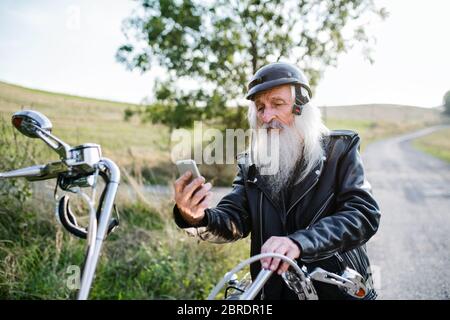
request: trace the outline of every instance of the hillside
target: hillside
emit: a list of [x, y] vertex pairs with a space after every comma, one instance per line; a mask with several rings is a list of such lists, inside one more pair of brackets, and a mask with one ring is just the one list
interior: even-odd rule
[[102, 145], [104, 155], [113, 158], [122, 165], [128, 165], [137, 161], [158, 161], [160, 156], [167, 148], [167, 129], [163, 126], [147, 124], [143, 124], [135, 118], [128, 122], [124, 122], [124, 110], [134, 105], [130, 104], [81, 97], [30, 89], [6, 83], [0, 81], [0, 116], [8, 121], [13, 113], [24, 108], [29, 108], [40, 111], [48, 117], [53, 122], [53, 132], [72, 145], [88, 142], [94, 142]]
[[[143, 177], [146, 183], [160, 183], [167, 182], [174, 178], [175, 169], [170, 160], [169, 139], [168, 128], [162, 125], [143, 124], [135, 117], [128, 122], [124, 121], [124, 110], [136, 105], [68, 95], [31, 89], [6, 83], [0, 81], [0, 116], [8, 122], [13, 113], [24, 108], [31, 108], [42, 112], [50, 118], [54, 126], [53, 132], [72, 145], [88, 142], [94, 142], [102, 145], [104, 156], [110, 157], [122, 167], [126, 167], [136, 176]], [[356, 131], [362, 136], [362, 149], [372, 141], [425, 126], [439, 121], [439, 111], [408, 106], [388, 105], [357, 105], [321, 108], [324, 119], [328, 127], [332, 129], [351, 129]], [[236, 168], [232, 165], [213, 168], [203, 167], [206, 177], [219, 177], [217, 183], [226, 185], [232, 180]], [[44, 156], [48, 158], [48, 150], [44, 149]]]

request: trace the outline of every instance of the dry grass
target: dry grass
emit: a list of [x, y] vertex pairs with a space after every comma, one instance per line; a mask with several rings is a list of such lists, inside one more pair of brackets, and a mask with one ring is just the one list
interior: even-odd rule
[[450, 127], [430, 134], [417, 139], [412, 143], [416, 148], [430, 154], [447, 162], [450, 163]]

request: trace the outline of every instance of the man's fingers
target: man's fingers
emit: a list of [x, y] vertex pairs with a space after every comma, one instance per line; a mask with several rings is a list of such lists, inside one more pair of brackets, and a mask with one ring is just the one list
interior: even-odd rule
[[184, 188], [183, 195], [183, 199], [187, 201], [188, 200], [192, 197], [193, 194], [197, 189], [199, 187], [205, 182], [205, 178], [203, 177], [198, 177], [191, 182]]
[[[273, 258], [271, 263], [270, 266], [270, 270], [275, 271], [277, 270], [280, 263], [281, 259], [277, 258]], [[284, 243], [283, 243], [272, 252], [284, 255], [288, 249]]]
[[[262, 268], [267, 269], [269, 265], [271, 258], [264, 258], [260, 260], [262, 261], [261, 262]], [[267, 253], [268, 252], [267, 249], [270, 244], [270, 238], [269, 240], [265, 242], [261, 248], [261, 254]]]
[[[274, 237], [270, 237], [263, 246], [261, 250], [261, 253], [270, 253], [275, 252], [275, 249], [280, 245], [276, 238]], [[268, 269], [271, 264], [272, 260], [272, 258], [268, 257], [269, 258], [265, 258], [261, 259], [262, 267], [262, 268], [267, 269]]]
[[[290, 266], [289, 263], [285, 262], [284, 261], [278, 269], [278, 274], [280, 275], [288, 270], [289, 266]], [[289, 249], [285, 254], [285, 256], [293, 260], [295, 260], [295, 254], [296, 252], [294, 248], [289, 248]]]
[[181, 193], [192, 175], [193, 174], [189, 171], [186, 172], [176, 180], [174, 184], [176, 194], [177, 193]]
[[204, 184], [200, 189], [196, 191], [192, 198], [191, 203], [191, 205], [195, 206], [195, 205], [199, 204], [206, 195], [210, 190], [212, 187], [211, 183], [207, 182], [209, 183]]
[[204, 209], [208, 208], [209, 207], [209, 203], [212, 197], [212, 192], [207, 192], [206, 195], [202, 201], [198, 204], [197, 208]]

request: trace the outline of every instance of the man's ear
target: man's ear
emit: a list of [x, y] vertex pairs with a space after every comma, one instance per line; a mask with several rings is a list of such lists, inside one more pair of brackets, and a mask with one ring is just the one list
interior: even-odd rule
[[306, 89], [299, 85], [295, 85], [290, 88], [294, 89], [290, 91], [294, 91], [294, 99], [293, 110], [292, 112], [296, 115], [301, 115], [302, 111], [304, 105], [308, 103], [310, 99], [308, 91]]

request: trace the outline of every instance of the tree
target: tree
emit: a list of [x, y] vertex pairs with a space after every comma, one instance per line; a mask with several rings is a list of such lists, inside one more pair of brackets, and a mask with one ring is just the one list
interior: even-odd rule
[[444, 113], [445, 114], [449, 116], [450, 116], [450, 90], [446, 92], [443, 99]]
[[[204, 118], [219, 116], [226, 117], [227, 113], [224, 106], [238, 106], [233, 125], [240, 125], [243, 119], [242, 100], [249, 76], [265, 63], [277, 61], [292, 61], [303, 69], [310, 79], [313, 89], [327, 65], [336, 65], [338, 55], [356, 44], [362, 44], [365, 56], [370, 60], [370, 39], [364, 29], [372, 19], [378, 17], [384, 18], [388, 15], [384, 9], [377, 9], [371, 0], [338, 0], [334, 1], [314, 0], [213, 0], [209, 1], [191, 0], [140, 0], [139, 7], [132, 16], [124, 21], [123, 30], [129, 41], [118, 49], [116, 58], [130, 69], [138, 69], [145, 72], [157, 66], [162, 67], [166, 75], [165, 79], [159, 80], [164, 84], [155, 86], [156, 100], [159, 101], [159, 90], [167, 90], [164, 103], [172, 106], [172, 112], [178, 112], [179, 107], [190, 111], [199, 107]], [[197, 99], [181, 98], [194, 95]], [[185, 83], [191, 83], [190, 88], [186, 87]], [[149, 108], [150, 113], [156, 111]], [[180, 106], [180, 102], [187, 105]]]

